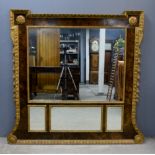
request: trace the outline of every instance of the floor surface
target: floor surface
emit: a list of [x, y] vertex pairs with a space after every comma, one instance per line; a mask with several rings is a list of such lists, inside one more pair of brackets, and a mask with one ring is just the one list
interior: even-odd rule
[[[102, 93], [98, 93], [98, 85], [94, 84], [80, 84], [79, 89], [79, 100], [94, 100], [103, 101], [107, 100], [106, 98], [108, 90], [108, 85], [104, 85], [103, 91]], [[32, 97], [34, 98], [32, 99], [46, 99], [44, 100], [49, 99], [47, 100], [52, 99], [58, 99], [58, 100], [62, 99], [62, 97], [60, 93], [37, 93], [37, 95]], [[113, 87], [111, 99], [113, 100], [114, 96], [115, 89]]]
[[126, 145], [128, 144], [122, 145], [99, 145], [11, 145], [7, 144], [7, 142], [6, 138], [0, 138], [0, 153], [23, 154], [31, 154], [29, 153], [37, 154], [42, 154], [40, 153], [47, 154], [71, 154], [69, 153], [78, 154], [101, 154], [110, 154], [108, 153], [115, 154], [130, 154], [134, 153], [136, 154], [140, 153], [143, 154], [147, 153], [148, 154], [153, 153], [154, 155], [155, 151], [155, 138], [145, 138], [145, 142], [142, 144], [138, 144]]

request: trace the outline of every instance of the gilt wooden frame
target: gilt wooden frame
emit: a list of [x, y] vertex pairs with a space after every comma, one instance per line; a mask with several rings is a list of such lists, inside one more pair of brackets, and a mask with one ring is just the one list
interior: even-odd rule
[[[140, 62], [140, 45], [143, 37], [144, 21], [144, 11], [126, 11], [120, 15], [97, 15], [93, 14], [91, 15], [69, 14], [33, 14], [28, 10], [11, 10], [10, 13], [11, 33], [11, 37], [13, 44], [13, 76], [14, 96], [14, 100], [16, 108], [16, 119], [14, 128], [8, 136], [8, 143], [13, 144], [127, 144], [142, 143], [144, 139], [143, 135], [137, 126], [136, 119], [136, 109], [139, 96], [139, 90], [140, 66], [139, 68]], [[36, 26], [37, 24], [37, 19], [70, 19], [74, 20], [79, 18], [81, 20], [85, 18], [98, 20], [97, 19], [109, 20], [109, 23], [104, 22], [103, 26], [108, 27], [111, 19], [118, 20], [122, 19], [126, 22], [124, 26], [119, 26], [121, 27], [128, 28], [130, 32], [128, 38], [134, 45], [127, 45], [128, 49], [133, 51], [133, 54], [127, 54], [127, 60], [129, 65], [126, 72], [126, 78], [133, 79], [130, 86], [126, 82], [125, 87], [125, 97], [124, 104], [115, 102], [110, 104], [121, 105], [125, 105], [123, 106], [127, 108], [124, 111], [124, 115], [126, 111], [127, 113], [124, 120], [127, 124], [124, 124], [124, 135], [116, 135], [112, 133], [106, 136], [106, 138], [101, 138], [97, 137], [96, 139], [91, 139], [90, 135], [87, 136], [90, 138], [77, 138], [67, 139], [54, 139], [50, 138], [51, 134], [45, 138], [36, 137], [40, 134], [34, 135], [34, 138], [27, 138], [23, 135], [28, 132], [26, 130], [23, 134], [21, 129], [19, 129], [23, 127], [22, 119], [24, 118], [23, 113], [26, 112], [25, 114], [27, 118], [27, 109], [23, 109], [25, 104], [27, 108], [27, 101], [26, 103], [27, 98], [22, 98], [23, 94], [22, 94], [21, 90], [25, 81], [21, 79], [21, 74], [20, 74], [22, 66], [20, 61], [22, 52], [24, 51], [21, 46], [21, 42], [20, 41], [22, 37], [22, 33], [25, 33], [25, 31], [26, 25], [32, 24], [32, 19], [36, 19]], [[92, 102], [93, 105], [100, 105], [104, 107], [110, 103], [96, 103]], [[65, 105], [69, 105], [73, 103], [69, 102], [65, 102], [65, 101], [60, 104]], [[82, 103], [78, 102], [74, 105], [80, 106]], [[83, 104], [89, 107], [89, 101]], [[129, 78], [128, 72], [132, 73]], [[132, 128], [127, 129], [131, 124]], [[133, 135], [128, 137], [127, 134]], [[86, 25], [90, 25], [89, 21]], [[41, 24], [46, 25], [46, 22]], [[81, 23], [77, 21], [77, 24]], [[33, 105], [34, 103], [30, 103]], [[46, 105], [51, 106], [47, 104], [47, 102]]]

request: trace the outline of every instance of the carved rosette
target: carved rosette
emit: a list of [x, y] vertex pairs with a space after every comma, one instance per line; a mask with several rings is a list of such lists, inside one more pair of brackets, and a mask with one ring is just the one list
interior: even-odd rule
[[20, 15], [16, 17], [16, 20], [17, 24], [24, 24], [25, 22], [25, 17], [22, 15]]
[[129, 23], [131, 26], [135, 26], [137, 23], [137, 17], [133, 16], [132, 15], [129, 19]]
[[7, 138], [8, 142], [11, 144], [15, 144], [17, 141], [17, 137], [15, 135], [11, 134], [9, 134]]
[[136, 135], [134, 138], [136, 144], [142, 144], [144, 140], [144, 136], [142, 135]]

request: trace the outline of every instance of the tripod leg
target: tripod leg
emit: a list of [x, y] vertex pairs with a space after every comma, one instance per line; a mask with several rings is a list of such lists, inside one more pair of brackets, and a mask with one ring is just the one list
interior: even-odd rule
[[56, 90], [56, 92], [58, 92], [60, 85], [60, 84], [64, 70], [64, 68], [63, 66], [60, 76]]
[[74, 86], [74, 87], [77, 92], [77, 88], [75, 83], [71, 72], [69, 67], [67, 68], [69, 72], [69, 74], [70, 76]]

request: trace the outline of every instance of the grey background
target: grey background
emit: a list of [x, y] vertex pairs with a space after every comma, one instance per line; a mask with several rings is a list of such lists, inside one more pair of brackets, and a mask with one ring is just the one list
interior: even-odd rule
[[155, 4], [155, 0], [92, 0], [22, 0], [0, 0], [0, 136], [6, 136], [11, 130], [14, 125], [15, 121], [15, 105], [12, 98], [13, 94], [12, 75], [12, 46], [10, 38], [9, 11], [11, 8], [18, 9], [30, 9], [34, 13], [67, 13], [96, 14], [119, 14], [125, 10], [145, 10], [145, 22], [144, 39], [141, 48], [142, 48], [141, 63], [140, 93], [140, 99], [138, 104], [137, 113], [137, 121], [138, 125], [142, 131], [146, 136], [155, 136], [155, 102], [154, 98], [155, 94], [155, 47], [154, 49], [155, 41], [155, 10], [154, 8]]

